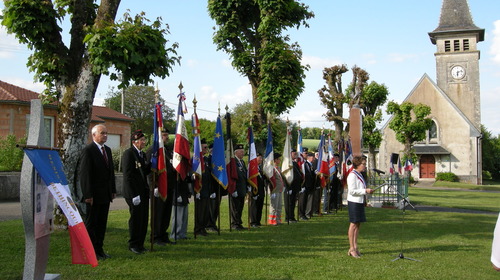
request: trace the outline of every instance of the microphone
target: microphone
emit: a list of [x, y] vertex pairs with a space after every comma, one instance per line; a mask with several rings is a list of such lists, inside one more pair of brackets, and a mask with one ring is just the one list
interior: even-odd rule
[[385, 172], [381, 170], [374, 168], [371, 170], [373, 171], [380, 175], [381, 174], [385, 174]]

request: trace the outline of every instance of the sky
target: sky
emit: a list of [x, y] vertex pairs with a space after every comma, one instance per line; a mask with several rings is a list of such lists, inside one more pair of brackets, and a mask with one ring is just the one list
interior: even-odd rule
[[[310, 70], [306, 72], [305, 89], [296, 101], [296, 105], [279, 117], [298, 123], [303, 127], [323, 127], [330, 130], [333, 125], [325, 120], [326, 108], [321, 105], [317, 91], [326, 84], [321, 75], [324, 68], [345, 63], [349, 69], [356, 65], [364, 69], [370, 74], [370, 80], [387, 86], [390, 100], [401, 103], [425, 73], [436, 82], [435, 57], [436, 46], [431, 43], [428, 33], [438, 27], [442, 1], [438, 0], [401, 1], [389, 0], [378, 1], [368, 0], [349, 1], [339, 0], [302, 0], [316, 16], [309, 20], [309, 28], [303, 27], [284, 31], [291, 36], [291, 42], [298, 42], [303, 52], [302, 63], [310, 65]], [[232, 68], [229, 56], [221, 51], [217, 51], [212, 39], [215, 23], [207, 13], [207, 1], [195, 0], [183, 1], [161, 0], [122, 0], [117, 18], [121, 18], [127, 10], [133, 15], [142, 11], [151, 19], [161, 18], [169, 27], [168, 43], [179, 43], [178, 55], [182, 57], [181, 64], [174, 67], [170, 76], [164, 79], [153, 78], [168, 106], [175, 109], [181, 81], [187, 98], [188, 114], [193, 114], [192, 101], [196, 96], [198, 117], [215, 121], [219, 107], [223, 115], [226, 105], [230, 108], [251, 100], [251, 88], [247, 79]], [[498, 108], [500, 101], [500, 23], [500, 1], [480, 0], [468, 0], [474, 23], [485, 30], [485, 40], [477, 45], [480, 52], [481, 123], [495, 136], [500, 134], [500, 114]], [[28, 71], [26, 64], [30, 51], [0, 26], [0, 80], [38, 92], [43, 90], [43, 85], [33, 82], [33, 74]], [[93, 104], [101, 106], [111, 87], [116, 87], [118, 83], [102, 77]], [[352, 80], [350, 71], [342, 76], [344, 90]], [[0, 10], [4, 7], [0, 1]]]

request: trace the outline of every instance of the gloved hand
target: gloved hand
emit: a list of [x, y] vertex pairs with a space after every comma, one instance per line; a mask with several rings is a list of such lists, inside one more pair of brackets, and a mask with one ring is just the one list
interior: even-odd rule
[[289, 190], [288, 193], [288, 195], [292, 195], [293, 190]]
[[216, 193], [212, 193], [210, 196], [211, 199], [215, 199], [216, 197]]
[[180, 203], [182, 202], [182, 197], [180, 196], [177, 197], [177, 202]]
[[200, 199], [201, 197], [200, 193], [196, 193], [196, 197], [195, 195], [196, 199]]
[[251, 197], [254, 199], [252, 200], [257, 200], [258, 199], [258, 195]]
[[132, 199], [132, 202], [135, 207], [136, 206], [140, 204], [141, 202], [140, 196], [139, 195], [135, 197]]
[[247, 186], [247, 192], [251, 192], [252, 191], [252, 187], [251, 186]]
[[233, 198], [237, 198], [238, 196], [238, 194], [236, 190], [235, 192], [234, 192], [231, 194]]
[[154, 195], [155, 197], [159, 197], [159, 192], [158, 188], [155, 188], [154, 191]]
[[300, 193], [304, 193], [305, 191], [305, 187], [302, 187]]
[[275, 199], [277, 194], [276, 193], [272, 193], [271, 195], [271, 199]]

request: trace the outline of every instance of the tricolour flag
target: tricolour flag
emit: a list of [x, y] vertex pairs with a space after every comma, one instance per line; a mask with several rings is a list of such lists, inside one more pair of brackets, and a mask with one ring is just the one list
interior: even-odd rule
[[318, 147], [319, 156], [318, 158], [317, 173], [320, 179], [320, 186], [324, 188], [327, 184], [329, 180], [329, 168], [328, 157], [328, 153], [326, 149], [325, 137], [323, 133], [322, 132], [320, 140], [320, 143]]
[[202, 186], [202, 175], [204, 171], [204, 163], [203, 152], [201, 146], [200, 132], [199, 125], [199, 119], [195, 111], [192, 116], [192, 123], [194, 139], [193, 142], [194, 148], [192, 160], [192, 171], [195, 177], [193, 184], [193, 186], [195, 193], [200, 193]]
[[273, 139], [272, 132], [270, 124], [268, 124], [268, 129], [266, 147], [266, 151], [264, 159], [263, 168], [263, 172], [265, 176], [269, 179], [270, 183], [270, 188], [272, 192], [276, 186], [276, 178], [274, 175], [274, 158], [273, 143]]
[[247, 179], [248, 183], [252, 186], [252, 190], [254, 195], [257, 195], [258, 191], [258, 184], [257, 182], [259, 173], [257, 157], [255, 144], [254, 140], [253, 131], [251, 127], [248, 127], [248, 137], [249, 145], [248, 160]]
[[167, 183], [167, 177], [165, 155], [164, 145], [162, 135], [163, 126], [162, 111], [162, 105], [159, 103], [155, 104], [154, 117], [154, 135], [152, 153], [151, 161], [152, 165], [152, 169], [157, 173], [157, 186], [160, 198], [164, 201], [166, 199], [168, 186]]
[[29, 149], [24, 149], [25, 153], [30, 159], [38, 173], [40, 175], [65, 215], [68, 221], [68, 228], [70, 237], [72, 260], [72, 264], [89, 264], [94, 267], [98, 265], [94, 249], [84, 223], [71, 196], [61, 160], [57, 151], [53, 150]]
[[301, 129], [299, 126], [298, 130], [297, 145], [297, 149], [296, 149], [298, 154], [297, 161], [298, 166], [302, 173], [302, 177], [304, 177], [305, 173], [305, 169], [304, 164], [305, 160], [302, 155], [303, 151], [302, 140], [302, 136]]
[[291, 142], [290, 138], [291, 134], [291, 130], [287, 125], [287, 130], [284, 148], [283, 155], [282, 165], [281, 168], [282, 174], [289, 185], [292, 183], [293, 179], [293, 162], [291, 158]]
[[410, 158], [407, 158], [405, 162], [404, 170], [407, 171], [412, 171], [413, 169], [412, 163]]
[[226, 169], [225, 150], [224, 144], [224, 140], [222, 128], [222, 123], [219, 115], [217, 118], [212, 152], [212, 175], [215, 180], [226, 190], [228, 186], [228, 177]]
[[182, 103], [185, 99], [184, 93], [180, 93], [178, 97], [179, 97], [179, 101], [177, 119], [176, 136], [175, 134], [173, 157], [172, 162], [173, 166], [179, 174], [182, 180], [184, 180], [186, 176], [189, 169], [189, 164], [191, 156], [190, 154], [189, 147], [187, 132], [185, 125], [185, 121]]
[[400, 159], [400, 157], [398, 157], [398, 163], [397, 161], [398, 169], [398, 173], [401, 174], [402, 174], [402, 167]]
[[334, 176], [333, 175], [336, 171], [336, 167], [334, 153], [331, 138], [331, 134], [329, 134], [328, 137], [328, 156], [329, 172], [329, 176], [330, 182], [332, 181]]
[[394, 165], [391, 159], [390, 164], [389, 172], [392, 176], [395, 172], [395, 170]]

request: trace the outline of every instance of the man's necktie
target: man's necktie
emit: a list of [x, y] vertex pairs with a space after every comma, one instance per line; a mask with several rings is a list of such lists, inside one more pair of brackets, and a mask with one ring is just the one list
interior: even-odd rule
[[104, 146], [101, 147], [101, 148], [104, 159], [106, 163], [107, 164], [108, 164], [108, 160], [106, 152]]

